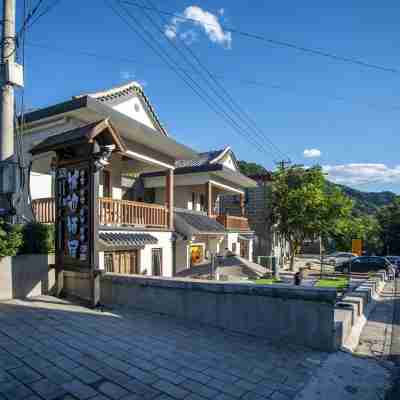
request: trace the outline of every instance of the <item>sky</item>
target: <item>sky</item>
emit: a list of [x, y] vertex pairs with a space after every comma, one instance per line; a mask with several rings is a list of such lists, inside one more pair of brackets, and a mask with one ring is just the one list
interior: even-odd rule
[[[362, 190], [375, 191], [390, 190], [400, 194], [400, 138], [398, 133], [400, 102], [397, 97], [400, 86], [400, 52], [398, 48], [400, 3], [394, 0], [387, 0], [383, 8], [378, 2], [345, 1], [325, 2], [317, 1], [295, 2], [286, 0], [241, 2], [222, 0], [209, 1], [151, 0], [158, 8], [197, 21], [191, 21], [164, 15], [162, 22], [157, 13], [150, 14], [160, 25], [160, 32], [148, 21], [139, 7], [124, 6], [157, 37], [154, 43], [163, 45], [168, 53], [168, 59], [175, 67], [182, 68], [199, 84], [203, 94], [213, 107], [207, 105], [127, 26], [111, 10], [103, 0], [60, 0], [55, 7], [28, 30], [26, 38], [25, 104], [31, 109], [45, 106], [69, 99], [74, 95], [109, 88], [134, 79], [141, 84], [171, 136], [199, 151], [203, 151], [231, 146], [238, 159], [260, 163], [271, 170], [282, 157], [289, 157], [292, 162], [307, 165], [321, 164], [331, 180]], [[256, 122], [259, 138], [253, 139], [254, 131], [242, 126], [239, 133], [212, 111], [218, 101], [198, 72], [185, 65], [185, 60], [168, 45], [168, 40], [190, 49], [243, 110]], [[291, 48], [277, 46], [228, 31], [227, 27], [308, 48], [317, 49], [397, 70], [399, 72], [388, 72], [305, 53]], [[17, 0], [20, 26], [22, 1]], [[150, 5], [150, 1], [128, 0], [134, 3]], [[55, 0], [44, 0], [43, 5], [51, 5]], [[116, 6], [118, 0], [107, 0]], [[97, 54], [91, 57], [83, 53]], [[131, 22], [137, 28], [141, 29], [138, 24]]]

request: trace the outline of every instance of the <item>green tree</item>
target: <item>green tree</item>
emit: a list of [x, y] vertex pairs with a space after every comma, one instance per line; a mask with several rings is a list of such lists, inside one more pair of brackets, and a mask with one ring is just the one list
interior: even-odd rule
[[363, 243], [363, 250], [370, 254], [374, 253], [379, 255], [382, 251], [382, 242], [380, 239], [380, 225], [375, 217], [367, 216], [356, 216], [353, 214], [351, 218], [339, 220], [337, 232], [333, 232], [331, 238], [335, 240], [336, 250], [351, 252], [352, 248], [352, 239], [361, 239]]
[[248, 162], [241, 160], [238, 163], [240, 171], [245, 175], [249, 176], [250, 175], [254, 175], [267, 173], [267, 170], [262, 166], [256, 163], [252, 162]]
[[342, 194], [340, 190], [334, 187], [326, 188], [326, 181], [322, 169], [318, 166], [307, 169], [301, 166], [293, 166], [286, 169], [280, 169], [274, 172], [272, 182], [272, 215], [277, 229], [289, 243], [290, 251], [290, 269], [294, 270], [294, 259], [306, 239], [329, 238], [334, 232], [338, 233], [342, 222], [350, 217], [352, 202]]
[[383, 207], [378, 211], [377, 215], [377, 219], [379, 223], [380, 227], [380, 236], [383, 243], [384, 249], [385, 254], [400, 254], [400, 197], [397, 197], [392, 203], [388, 205]]

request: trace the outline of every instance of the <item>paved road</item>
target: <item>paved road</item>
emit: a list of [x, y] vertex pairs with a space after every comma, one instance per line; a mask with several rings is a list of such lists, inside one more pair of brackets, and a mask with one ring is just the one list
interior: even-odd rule
[[400, 278], [397, 278], [395, 287], [396, 297], [394, 307], [393, 319], [392, 332], [390, 352], [392, 361], [396, 364], [397, 370], [395, 373], [395, 381], [394, 385], [392, 389], [387, 395], [386, 400], [396, 400], [400, 399]]

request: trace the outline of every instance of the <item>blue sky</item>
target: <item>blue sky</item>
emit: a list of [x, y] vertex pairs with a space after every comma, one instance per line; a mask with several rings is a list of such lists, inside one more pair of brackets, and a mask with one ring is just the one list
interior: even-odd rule
[[[251, 114], [268, 138], [295, 162], [310, 165], [317, 162], [325, 166], [333, 179], [363, 190], [393, 190], [400, 194], [400, 173], [398, 124], [400, 112], [400, 102], [397, 97], [400, 86], [400, 74], [378, 71], [263, 43], [221, 30], [206, 33], [204, 25], [175, 22], [166, 17], [175, 31], [175, 36], [182, 35], [209, 70], [222, 77], [221, 82], [241, 106]], [[64, 0], [30, 30], [27, 36], [26, 61], [26, 104], [35, 108], [65, 100], [76, 94], [110, 87], [133, 79], [142, 83], [164, 124], [176, 139], [202, 151], [231, 145], [239, 159], [258, 162], [271, 169], [280, 155], [262, 153], [236, 133], [217, 116], [127, 27], [106, 7], [103, 1], [93, 0], [86, 1]], [[160, 9], [196, 16], [207, 22], [213, 16], [218, 23], [271, 38], [361, 59], [376, 64], [400, 69], [400, 55], [397, 42], [399, 37], [398, 18], [400, 6], [395, 0], [388, 0], [382, 8], [375, 2], [338, 1], [329, 3], [317, 1], [297, 2], [283, 0], [279, 2], [260, 1], [254, 2], [213, 1], [153, 0]], [[304, 158], [303, 151], [319, 149], [320, 157]], [[110, 58], [98, 59], [80, 55], [83, 50]], [[131, 6], [132, 11], [140, 16], [140, 10]], [[317, 156], [318, 151], [310, 151], [310, 155]], [[169, 48], [170, 57], [176, 57]]]

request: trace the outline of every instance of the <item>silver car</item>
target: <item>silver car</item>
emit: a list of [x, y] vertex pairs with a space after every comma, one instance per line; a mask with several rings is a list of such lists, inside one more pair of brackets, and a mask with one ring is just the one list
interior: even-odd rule
[[338, 266], [356, 257], [356, 255], [352, 253], [348, 252], [338, 252], [340, 251], [329, 254], [326, 258], [325, 257], [326, 262], [334, 266]]

